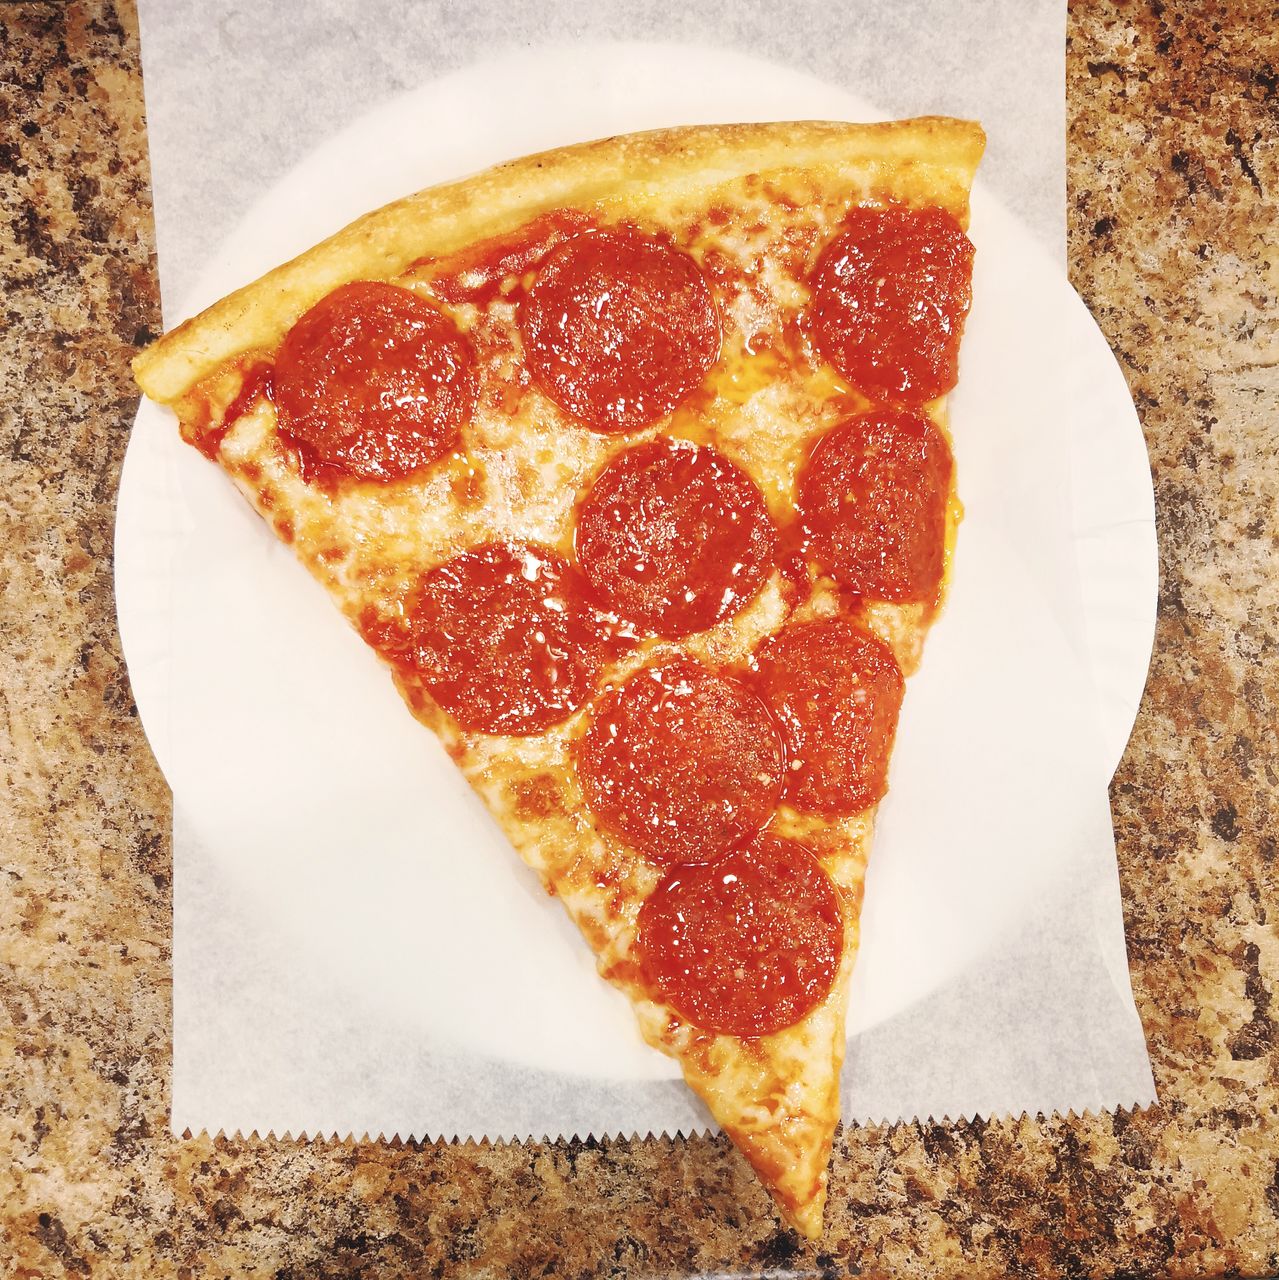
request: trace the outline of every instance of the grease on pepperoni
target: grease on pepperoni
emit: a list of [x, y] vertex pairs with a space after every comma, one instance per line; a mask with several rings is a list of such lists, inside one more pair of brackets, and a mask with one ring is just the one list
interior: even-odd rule
[[758, 591], [772, 565], [776, 535], [763, 498], [747, 475], [712, 448], [665, 438], [639, 445], [619, 455], [600, 473], [581, 505], [576, 532], [576, 557], [599, 600], [654, 634], [675, 638], [703, 630], [738, 612]]
[[757, 688], [779, 723], [787, 755], [783, 798], [798, 811], [829, 816], [853, 815], [866, 809], [882, 797], [904, 689], [903, 676], [890, 650], [878, 639], [842, 618], [792, 624], [765, 642], [752, 660]]
[[906, 411], [879, 411], [856, 417], [834, 428], [818, 442], [801, 477], [798, 503], [802, 528], [810, 555], [848, 589], [868, 597], [896, 602], [936, 600], [944, 569], [946, 510], [953, 466], [951, 450], [937, 427], [926, 418]]
[[658, 864], [711, 862], [765, 826], [778, 801], [782, 779], [782, 750], [776, 727], [762, 701], [739, 681], [714, 674], [693, 661], [680, 660], [644, 668], [602, 699], [579, 746], [576, 766], [588, 806], [603, 826]]
[[489, 543], [461, 553], [423, 575], [404, 626], [368, 623], [364, 635], [388, 657], [416, 675], [434, 698], [464, 729], [496, 734], [531, 735], [564, 721], [592, 696], [600, 665], [629, 643], [588, 602], [580, 575], [553, 551], [526, 543]]
[[802, 846], [766, 834], [713, 865], [674, 867], [640, 908], [638, 945], [645, 984], [693, 1025], [705, 1031], [743, 1037], [767, 1035], [799, 1022], [826, 998], [838, 972], [845, 934], [838, 891], [816, 858]]
[[720, 316], [707, 282], [693, 259], [664, 242], [628, 228], [581, 234], [552, 250], [544, 260], [537, 278], [520, 307], [520, 324], [528, 367], [540, 387], [556, 403], [593, 430], [611, 432], [637, 429], [665, 417], [698, 387], [718, 357], [721, 338]]
[[810, 278], [812, 294], [808, 317], [817, 347], [841, 374], [869, 397], [901, 405], [917, 405], [943, 394], [956, 385], [959, 342], [970, 303], [973, 246], [953, 217], [942, 209], [853, 208], [840, 233], [821, 253]]
[[317, 463], [364, 480], [387, 481], [401, 478], [432, 464], [452, 448], [476, 404], [477, 383], [471, 346], [448, 318], [414, 292], [387, 283], [364, 281], [343, 285], [316, 303], [289, 331], [277, 355], [273, 384], [280, 429]]

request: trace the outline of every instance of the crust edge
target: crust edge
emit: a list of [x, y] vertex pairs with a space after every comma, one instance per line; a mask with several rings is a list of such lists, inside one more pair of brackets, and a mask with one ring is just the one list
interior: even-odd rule
[[621, 135], [552, 150], [507, 162], [460, 181], [428, 188], [370, 212], [305, 252], [231, 294], [146, 347], [131, 361], [135, 379], [148, 398], [169, 404], [225, 361], [252, 349], [273, 346], [293, 321], [324, 294], [353, 278], [397, 276], [418, 258], [448, 254], [468, 243], [507, 231], [547, 209], [615, 197], [639, 196], [659, 185], [667, 188], [727, 181], [752, 173], [787, 168], [850, 168], [867, 163], [928, 166], [967, 191], [985, 145], [985, 134], [976, 122], [934, 116], [875, 124], [814, 121], [684, 127]]

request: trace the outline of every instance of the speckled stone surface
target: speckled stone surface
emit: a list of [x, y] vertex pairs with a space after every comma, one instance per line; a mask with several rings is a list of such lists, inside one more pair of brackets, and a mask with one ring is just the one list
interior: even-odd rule
[[126, 360], [158, 322], [136, 25], [130, 8], [108, 4], [0, 3], [0, 770], [0, 1276], [346, 1277], [460, 1275], [1257, 1275], [1279, 1272], [1279, 1060], [1272, 995], [1279, 984], [1279, 742], [1279, 209], [1279, 11], [1267, 3], [1075, 5], [1068, 56], [1072, 275], [1124, 364], [1150, 446], [1160, 521], [1163, 581], [1152, 681], [1112, 793], [1134, 983], [1162, 1103], [1136, 1115], [859, 1129], [838, 1140], [826, 1237], [814, 1247], [779, 1229], [765, 1196], [724, 1140], [461, 1148], [171, 1139], [167, 1127], [170, 1006], [168, 796], [137, 721], [115, 631], [111, 573], [114, 496], [134, 402]]

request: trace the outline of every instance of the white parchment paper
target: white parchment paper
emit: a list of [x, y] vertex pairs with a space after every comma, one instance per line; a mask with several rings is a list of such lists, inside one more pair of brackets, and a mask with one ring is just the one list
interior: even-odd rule
[[[617, 130], [705, 119], [840, 115], [842, 86], [894, 116], [933, 110], [982, 118], [992, 141], [982, 174], [999, 196], [976, 220], [978, 299], [955, 408], [956, 445], [967, 511], [953, 596], [910, 691], [870, 876], [843, 1085], [847, 1120], [1095, 1109], [1152, 1101], [1154, 1088], [1130, 991], [1105, 783], [1113, 761], [1097, 716], [1095, 663], [1075, 570], [1081, 521], [1064, 462], [1081, 413], [1096, 431], [1126, 405], [1118, 376], [1050, 264], [1063, 258], [1063, 8], [1059, 3], [699, 5], [684, 11], [567, 4], [467, 7], [376, 3], [246, 7], [142, 2], [143, 51], [166, 322], [177, 320], [387, 198], [528, 150]], [[214, 469], [183, 447], [162, 410], [142, 410], [122, 491], [117, 567], [122, 629], [142, 716], [175, 793], [174, 1129], [481, 1138], [691, 1131], [709, 1123], [668, 1062], [640, 1044], [624, 1001], [595, 978], [590, 956], [555, 904], [546, 901], [434, 742], [403, 711], [383, 671]], [[601, 56], [574, 60], [581, 41], [602, 35], [715, 42]], [[462, 120], [478, 82], [466, 65], [498, 49], [491, 94]], [[1030, 431], [1017, 406], [1049, 400]], [[406, 180], [403, 156], [422, 153], [421, 180]], [[777, 64], [821, 71], [831, 90]], [[1046, 295], [1036, 327], [1017, 322]], [[732, 50], [768, 54], [771, 68]]]
[[[358, 114], [394, 94], [487, 58], [559, 41], [641, 40], [710, 46], [757, 55], [843, 86], [892, 118], [935, 112], [1003, 123], [991, 135], [982, 175], [1063, 264], [1065, 232], [1065, 0], [790, 0], [701, 0], [687, 4], [621, 0], [479, 0], [300, 0], [254, 5], [235, 0], [139, 0], [161, 285], [166, 324], [171, 326], [211, 253], [265, 188]], [[513, 120], [530, 104], [511, 103]], [[590, 76], [585, 62], [576, 78]]]

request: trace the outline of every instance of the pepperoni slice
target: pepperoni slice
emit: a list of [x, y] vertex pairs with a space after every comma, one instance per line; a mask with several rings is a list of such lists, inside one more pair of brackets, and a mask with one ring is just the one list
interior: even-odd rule
[[952, 216], [941, 209], [854, 209], [850, 211], [841, 233], [822, 251], [810, 279], [812, 294], [809, 316], [817, 346], [840, 373], [868, 396], [900, 405], [920, 404], [950, 390], [956, 383], [958, 349], [964, 322], [970, 305], [973, 246]]
[[398, 651], [384, 636], [370, 636], [389, 657], [416, 672], [436, 701], [466, 729], [498, 734], [529, 735], [565, 720], [591, 696], [600, 664], [619, 640], [609, 634], [607, 621], [588, 605], [580, 575], [555, 553], [531, 544], [490, 543], [462, 553], [428, 572], [420, 583]]
[[693, 661], [645, 667], [602, 701], [579, 748], [577, 766], [587, 804], [602, 825], [658, 864], [710, 862], [762, 829], [778, 801], [782, 778], [782, 751], [776, 728], [761, 700], [738, 681], [716, 675]]
[[528, 365], [538, 384], [550, 398], [589, 427], [601, 432], [633, 430], [663, 418], [700, 384], [718, 356], [721, 337], [720, 318], [709, 287], [696, 263], [687, 255], [661, 241], [627, 228], [578, 235], [549, 253], [521, 308], [520, 322]]
[[273, 392], [281, 430], [322, 463], [361, 479], [383, 481], [401, 478], [434, 462], [452, 447], [475, 406], [477, 386], [472, 349], [450, 320], [413, 292], [381, 282], [355, 282], [335, 289], [303, 315], [286, 336], [277, 357]]
[[833, 429], [819, 441], [809, 460], [799, 485], [800, 520], [810, 554], [844, 585], [864, 596], [891, 601], [919, 601], [936, 599], [943, 572], [946, 512], [953, 462], [948, 443], [930, 420], [908, 412], [883, 411], [857, 417]]
[[757, 687], [780, 723], [787, 754], [784, 798], [798, 810], [828, 816], [852, 815], [869, 807], [885, 794], [887, 770], [904, 689], [902, 674], [890, 650], [882, 642], [847, 621], [832, 619], [790, 625], [760, 647], [753, 662], [758, 678]]
[[776, 535], [761, 494], [747, 475], [712, 448], [667, 438], [636, 446], [618, 456], [600, 473], [580, 507], [576, 535], [577, 560], [598, 597], [610, 607], [659, 636], [680, 637], [702, 630], [739, 611], [760, 587], [772, 563]]
[[753, 1038], [778, 1031], [801, 1020], [827, 996], [838, 972], [844, 932], [838, 891], [815, 857], [801, 845], [766, 835], [711, 866], [680, 866], [671, 870], [640, 909], [638, 944], [645, 983], [690, 1022], [705, 1031]]

